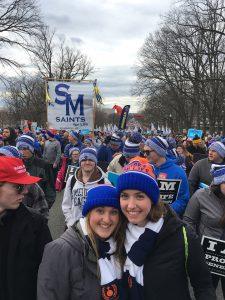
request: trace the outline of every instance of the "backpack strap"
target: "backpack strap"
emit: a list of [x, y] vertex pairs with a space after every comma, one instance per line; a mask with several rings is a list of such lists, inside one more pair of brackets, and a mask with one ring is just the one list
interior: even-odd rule
[[71, 180], [70, 189], [72, 195], [72, 191], [74, 186], [76, 182], [76, 179], [74, 175]]
[[188, 253], [188, 245], [187, 232], [185, 226], [183, 226], [182, 229], [183, 236], [184, 242], [185, 260], [185, 266], [186, 274], [188, 275], [187, 269]]

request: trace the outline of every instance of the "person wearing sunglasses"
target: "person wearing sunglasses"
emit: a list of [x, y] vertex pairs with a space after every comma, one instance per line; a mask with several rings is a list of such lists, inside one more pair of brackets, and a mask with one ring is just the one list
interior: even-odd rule
[[22, 203], [24, 196], [27, 192], [27, 188], [29, 184], [33, 184], [39, 181], [39, 177], [30, 176], [27, 172], [25, 167], [21, 159], [12, 157], [6, 157], [0, 156], [0, 299], [9, 300], [25, 300], [36, 299], [36, 289], [38, 268], [41, 261], [44, 248], [46, 244], [52, 240], [50, 232], [45, 219], [34, 210], [26, 207]]
[[176, 213], [180, 216], [182, 216], [189, 200], [189, 189], [187, 177], [183, 169], [174, 162], [174, 160], [168, 158], [167, 155], [169, 148], [167, 141], [163, 138], [159, 136], [146, 140], [144, 151], [145, 149], [145, 156], [149, 161], [149, 162], [153, 164], [155, 173], [157, 180], [163, 182], [164, 180], [164, 186], [162, 182], [162, 187], [160, 191], [164, 191], [168, 190], [168, 194], [166, 196], [170, 193], [172, 189], [171, 185], [171, 181], [176, 180], [180, 181], [177, 191], [176, 199], [172, 203], [168, 200], [171, 198], [163, 198], [164, 201], [169, 203]]

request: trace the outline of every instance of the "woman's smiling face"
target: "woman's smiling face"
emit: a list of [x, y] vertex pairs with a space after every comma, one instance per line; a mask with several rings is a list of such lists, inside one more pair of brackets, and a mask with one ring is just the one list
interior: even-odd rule
[[145, 226], [148, 221], [148, 216], [151, 209], [152, 203], [149, 197], [144, 193], [138, 190], [134, 190], [129, 189], [122, 191], [120, 195], [120, 203], [121, 209], [123, 213], [130, 223], [135, 224], [139, 226]]
[[102, 239], [106, 239], [110, 237], [114, 232], [116, 228], [119, 223], [120, 218], [120, 214], [119, 210], [113, 207], [109, 207], [103, 206], [105, 207], [99, 207], [95, 208], [90, 212], [89, 221], [90, 226], [92, 230], [96, 235]]

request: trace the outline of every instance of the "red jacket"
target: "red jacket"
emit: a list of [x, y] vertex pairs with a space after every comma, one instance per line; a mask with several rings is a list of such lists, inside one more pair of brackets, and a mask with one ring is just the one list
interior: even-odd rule
[[66, 183], [64, 181], [66, 173], [67, 167], [67, 162], [68, 158], [66, 157], [62, 157], [62, 164], [60, 170], [58, 171], [57, 178], [55, 183], [55, 187], [56, 191], [61, 192], [65, 187]]

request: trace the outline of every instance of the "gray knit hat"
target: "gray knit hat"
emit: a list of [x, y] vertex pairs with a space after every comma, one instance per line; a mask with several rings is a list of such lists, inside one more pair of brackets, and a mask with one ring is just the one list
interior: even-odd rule
[[225, 146], [222, 142], [218, 142], [218, 141], [213, 143], [209, 146], [209, 150], [213, 150], [217, 152], [221, 157], [221, 158], [225, 158]]

